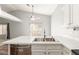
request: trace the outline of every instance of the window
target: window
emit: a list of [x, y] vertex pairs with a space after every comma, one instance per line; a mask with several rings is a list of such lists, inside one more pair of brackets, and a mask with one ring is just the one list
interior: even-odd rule
[[5, 24], [0, 24], [0, 35], [3, 35], [7, 34], [7, 25]]
[[41, 24], [36, 23], [32, 23], [30, 26], [31, 31], [31, 35], [34, 36], [41, 36], [42, 34], [41, 35], [42, 31], [42, 27]]

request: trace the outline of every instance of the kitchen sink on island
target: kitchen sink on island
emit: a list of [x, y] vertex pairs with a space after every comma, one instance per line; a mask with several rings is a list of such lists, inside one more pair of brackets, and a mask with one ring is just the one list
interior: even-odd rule
[[45, 42], [41, 41], [34, 41], [35, 38], [31, 37], [23, 36], [16, 38], [3, 42], [3, 45], [8, 45], [8, 55], [71, 55], [71, 50], [69, 49], [65, 46], [59, 41], [55, 39], [55, 41], [43, 41]]

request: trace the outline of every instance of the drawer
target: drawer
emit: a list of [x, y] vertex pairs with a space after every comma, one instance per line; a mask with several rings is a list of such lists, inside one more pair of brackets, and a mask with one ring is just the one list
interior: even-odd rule
[[32, 46], [30, 45], [11, 45], [11, 47], [22, 48], [20, 47], [25, 48], [30, 48]]
[[68, 55], [71, 54], [71, 50], [67, 49], [69, 48], [64, 47], [63, 49], [63, 53], [64, 55]]
[[46, 55], [47, 54], [46, 51], [32, 51], [32, 55]]
[[42, 44], [43, 45], [39, 44], [35, 45], [37, 44], [33, 44], [32, 46], [32, 50], [46, 50], [46, 45], [44, 45]]
[[11, 45], [10, 50], [11, 53], [9, 54], [14, 55], [31, 55], [31, 45]]
[[65, 47], [64, 47], [63, 50], [69, 52], [71, 51], [67, 48]]
[[64, 51], [63, 54], [64, 55], [70, 55], [70, 52], [68, 52]]
[[61, 44], [50, 44], [46, 46], [46, 49], [49, 50], [61, 50], [63, 48]]
[[58, 50], [55, 51], [55, 50], [51, 51], [48, 51], [48, 55], [63, 55], [63, 52], [60, 50], [56, 51]]

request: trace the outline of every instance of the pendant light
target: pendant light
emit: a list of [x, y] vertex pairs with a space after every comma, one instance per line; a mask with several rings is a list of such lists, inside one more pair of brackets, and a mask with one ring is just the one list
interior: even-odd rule
[[34, 14], [34, 5], [30, 4], [27, 4], [28, 7], [31, 7], [31, 13], [32, 13], [30, 17], [30, 20], [34, 21], [34, 20], [38, 19], [39, 21], [40, 17], [36, 17]]
[[34, 5], [32, 5], [32, 14], [30, 19], [34, 21], [35, 20], [34, 11]]

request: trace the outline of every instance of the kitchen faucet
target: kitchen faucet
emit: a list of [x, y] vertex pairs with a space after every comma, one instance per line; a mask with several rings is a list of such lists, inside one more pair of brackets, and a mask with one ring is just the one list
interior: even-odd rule
[[46, 37], [45, 32], [46, 34], [45, 30], [44, 28], [44, 37], [43, 41], [47, 40], [45, 39]]
[[46, 33], [44, 28], [44, 38], [46, 38], [45, 32]]

